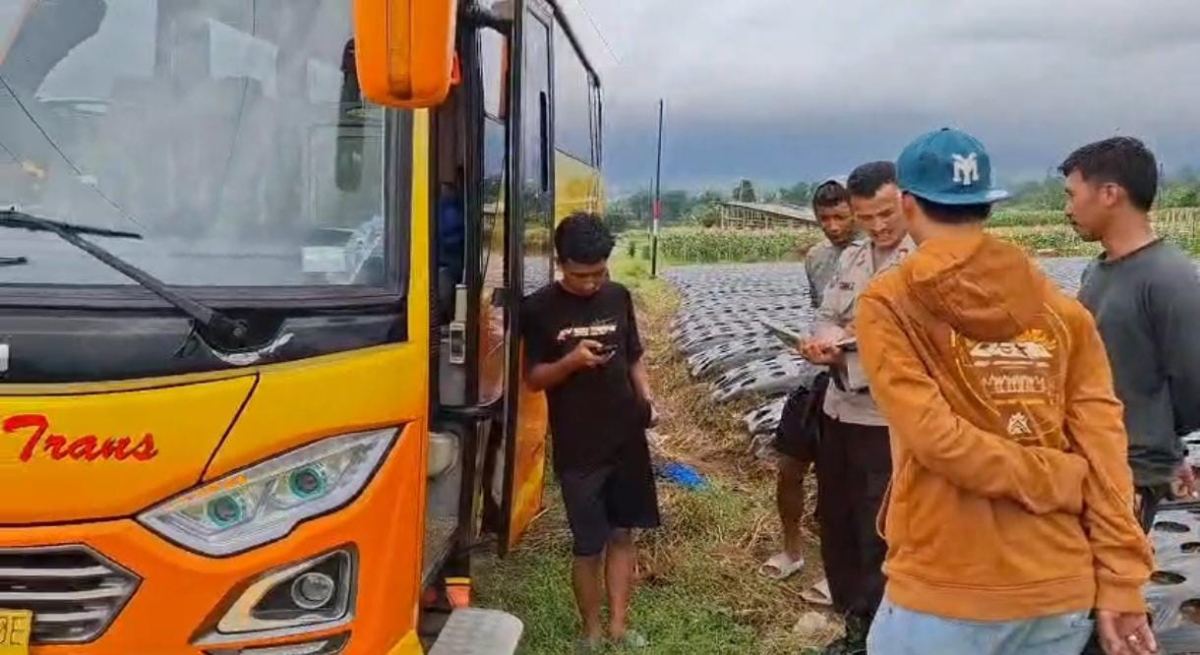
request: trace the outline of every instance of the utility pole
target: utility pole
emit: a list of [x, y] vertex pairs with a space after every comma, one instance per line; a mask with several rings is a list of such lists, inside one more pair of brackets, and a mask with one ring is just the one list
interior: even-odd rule
[[651, 232], [653, 235], [653, 230], [654, 198], [653, 198], [655, 179], [652, 177], [648, 182], [646, 189], [648, 195], [646, 200], [651, 204], [647, 209], [651, 217]]
[[659, 107], [658, 136], [657, 143], [656, 172], [654, 184], [653, 226], [652, 237], [651, 278], [657, 278], [658, 246], [661, 213], [661, 168], [664, 113], [664, 101], [660, 98]]

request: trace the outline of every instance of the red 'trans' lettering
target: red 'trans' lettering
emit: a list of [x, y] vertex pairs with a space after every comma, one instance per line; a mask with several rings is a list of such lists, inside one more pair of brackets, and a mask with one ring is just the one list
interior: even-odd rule
[[0, 427], [7, 434], [24, 433], [27, 439], [19, 455], [20, 462], [28, 462], [41, 452], [54, 461], [70, 460], [91, 462], [99, 460], [112, 461], [149, 461], [158, 455], [152, 434], [146, 433], [135, 445], [132, 437], [110, 437], [101, 441], [96, 435], [86, 435], [73, 438], [51, 432], [49, 419], [43, 414], [23, 414], [6, 417]]

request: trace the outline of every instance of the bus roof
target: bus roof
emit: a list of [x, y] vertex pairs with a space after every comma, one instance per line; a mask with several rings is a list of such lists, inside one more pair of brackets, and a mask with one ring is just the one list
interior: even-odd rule
[[542, 0], [552, 8], [555, 19], [574, 48], [584, 66], [596, 81], [596, 86], [601, 87], [601, 77], [589, 58], [581, 41], [572, 26], [571, 22], [563, 8], [561, 0]]

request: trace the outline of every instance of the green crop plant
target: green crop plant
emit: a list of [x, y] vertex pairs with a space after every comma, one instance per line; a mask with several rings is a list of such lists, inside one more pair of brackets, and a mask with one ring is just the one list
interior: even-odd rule
[[696, 263], [731, 262], [796, 261], [821, 237], [817, 230], [754, 230], [671, 228], [660, 232], [660, 252], [669, 261]]

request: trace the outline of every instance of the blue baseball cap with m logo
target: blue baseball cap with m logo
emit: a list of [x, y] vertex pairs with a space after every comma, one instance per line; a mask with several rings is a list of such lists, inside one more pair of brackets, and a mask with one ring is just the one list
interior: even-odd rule
[[897, 180], [901, 190], [931, 202], [947, 205], [991, 204], [1008, 198], [1009, 192], [992, 187], [992, 170], [990, 158], [982, 143], [966, 133], [948, 127], [919, 137], [903, 150], [897, 162]]

